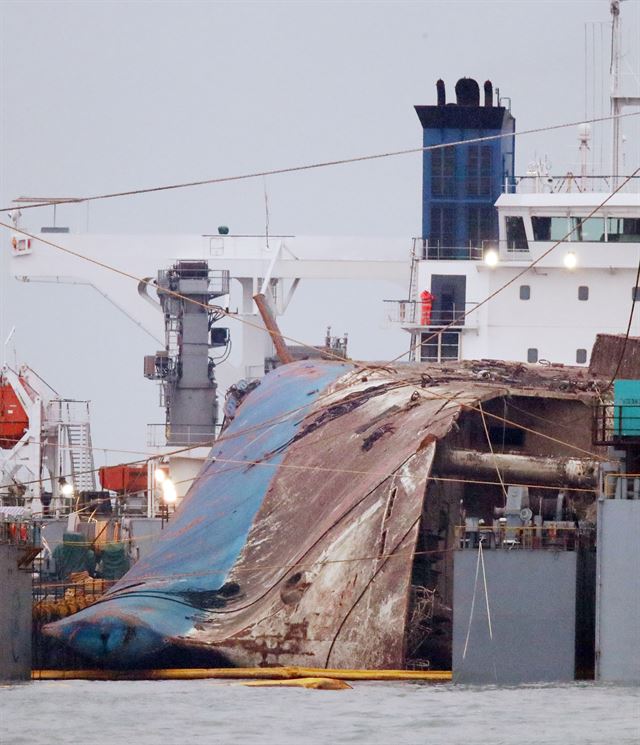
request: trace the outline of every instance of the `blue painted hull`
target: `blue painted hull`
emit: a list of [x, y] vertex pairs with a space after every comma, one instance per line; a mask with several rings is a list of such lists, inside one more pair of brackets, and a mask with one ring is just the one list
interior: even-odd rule
[[218, 443], [211, 450], [210, 459], [155, 547], [128, 572], [100, 602], [74, 615], [46, 627], [44, 632], [63, 641], [81, 654], [99, 663], [125, 667], [135, 665], [161, 651], [175, 638], [188, 634], [210, 610], [221, 607], [235, 591], [235, 586], [225, 586], [229, 572], [242, 552], [255, 517], [290, 443], [295, 437], [307, 412], [326, 388], [353, 367], [346, 363], [329, 364], [296, 363], [278, 369], [266, 377], [245, 403]]

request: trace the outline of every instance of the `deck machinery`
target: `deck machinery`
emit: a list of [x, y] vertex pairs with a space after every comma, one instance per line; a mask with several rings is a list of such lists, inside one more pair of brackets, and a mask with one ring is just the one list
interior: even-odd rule
[[229, 294], [229, 272], [225, 270], [210, 270], [206, 261], [179, 260], [170, 269], [158, 271], [157, 293], [164, 317], [166, 348], [144, 358], [144, 373], [146, 378], [160, 381], [161, 400], [166, 410], [166, 441], [168, 445], [189, 445], [210, 443], [215, 439], [217, 420], [217, 387], [215, 377], [215, 363], [209, 348], [228, 348], [229, 340], [228, 328], [214, 327], [215, 322], [224, 317], [222, 310], [210, 304], [212, 300]]

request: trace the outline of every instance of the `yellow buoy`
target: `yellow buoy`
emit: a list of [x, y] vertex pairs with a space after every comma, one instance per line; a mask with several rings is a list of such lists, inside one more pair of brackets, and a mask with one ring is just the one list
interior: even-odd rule
[[265, 686], [286, 687], [300, 687], [309, 689], [336, 690], [351, 689], [352, 687], [343, 680], [331, 678], [313, 677], [304, 678], [248, 681], [241, 683], [246, 686], [250, 686], [261, 687]]

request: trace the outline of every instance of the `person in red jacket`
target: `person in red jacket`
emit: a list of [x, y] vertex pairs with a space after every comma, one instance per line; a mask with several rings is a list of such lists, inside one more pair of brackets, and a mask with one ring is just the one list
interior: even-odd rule
[[421, 325], [425, 326], [429, 326], [431, 322], [432, 307], [433, 305], [434, 297], [428, 290], [424, 290], [420, 295], [421, 305]]

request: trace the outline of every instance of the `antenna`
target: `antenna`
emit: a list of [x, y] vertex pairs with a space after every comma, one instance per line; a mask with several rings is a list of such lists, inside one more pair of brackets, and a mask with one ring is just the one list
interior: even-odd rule
[[263, 177], [264, 198], [265, 206], [265, 232], [266, 248], [268, 252], [270, 250], [269, 241], [269, 220], [270, 216], [269, 207], [267, 185], [267, 181], [265, 177]]
[[590, 125], [585, 123], [580, 125], [578, 129], [579, 148], [581, 160], [580, 183], [580, 190], [584, 192], [586, 189], [586, 180], [588, 177], [588, 158], [590, 149], [591, 129]]
[[612, 18], [611, 59], [610, 67], [611, 83], [611, 112], [614, 117], [612, 124], [613, 128], [612, 151], [612, 190], [616, 188], [618, 184], [619, 172], [619, 152], [620, 122], [618, 116], [622, 108], [618, 92], [619, 78], [620, 56], [620, 0], [611, 0], [610, 7], [610, 11]]

